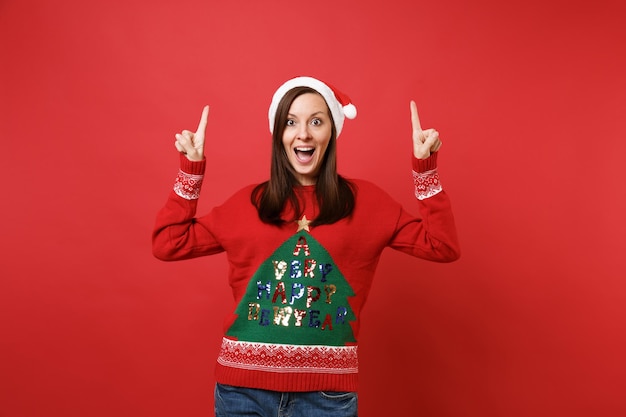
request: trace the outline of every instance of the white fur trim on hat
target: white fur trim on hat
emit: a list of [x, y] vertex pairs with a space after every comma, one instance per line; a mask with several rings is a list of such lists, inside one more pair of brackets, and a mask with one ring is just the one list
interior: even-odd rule
[[337, 138], [342, 130], [345, 118], [354, 119], [357, 114], [356, 108], [351, 102], [349, 97], [319, 80], [311, 77], [296, 77], [286, 82], [277, 89], [273, 96], [268, 112], [270, 133], [273, 132], [277, 108], [284, 95], [290, 90], [296, 87], [310, 87], [319, 93], [325, 100], [329, 108], [332, 115], [336, 130]]

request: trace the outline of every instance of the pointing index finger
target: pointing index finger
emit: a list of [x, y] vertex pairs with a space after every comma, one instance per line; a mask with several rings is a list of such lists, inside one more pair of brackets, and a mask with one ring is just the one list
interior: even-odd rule
[[414, 131], [416, 130], [420, 132], [422, 131], [422, 129], [418, 114], [416, 103], [412, 100], [411, 99], [410, 105], [412, 126]]
[[200, 121], [198, 126], [197, 133], [201, 133], [204, 134], [206, 129], [207, 123], [208, 122], [209, 106], [205, 105], [203, 109]]

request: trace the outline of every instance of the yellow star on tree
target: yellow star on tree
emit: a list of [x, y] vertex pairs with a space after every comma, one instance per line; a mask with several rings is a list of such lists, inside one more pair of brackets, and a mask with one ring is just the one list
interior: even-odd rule
[[304, 215], [302, 219], [297, 221], [298, 225], [298, 229], [297, 232], [304, 230], [308, 232], [310, 232], [310, 230], [309, 226], [311, 222], [306, 217], [306, 215]]

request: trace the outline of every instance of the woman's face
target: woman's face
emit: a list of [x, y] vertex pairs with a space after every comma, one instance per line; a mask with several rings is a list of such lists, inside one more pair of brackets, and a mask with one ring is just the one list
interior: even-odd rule
[[301, 185], [312, 185], [316, 183], [320, 168], [332, 134], [332, 123], [326, 103], [322, 96], [316, 93], [306, 93], [297, 97], [292, 103], [290, 107], [282, 140], [288, 159], [296, 174], [297, 179]]

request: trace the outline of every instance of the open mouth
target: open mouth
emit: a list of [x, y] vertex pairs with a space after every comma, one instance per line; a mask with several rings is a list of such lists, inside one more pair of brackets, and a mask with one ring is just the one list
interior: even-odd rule
[[297, 160], [303, 163], [309, 162], [313, 157], [315, 151], [315, 147], [295, 147], [294, 150]]

